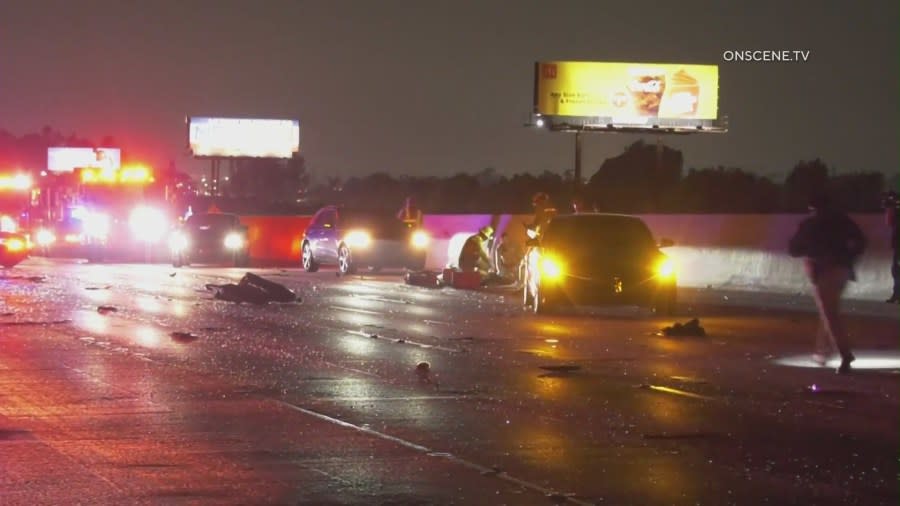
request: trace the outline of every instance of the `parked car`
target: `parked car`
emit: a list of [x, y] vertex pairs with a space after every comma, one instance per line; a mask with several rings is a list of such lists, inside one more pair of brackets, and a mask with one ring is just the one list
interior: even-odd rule
[[169, 241], [173, 266], [178, 267], [192, 263], [211, 263], [226, 262], [238, 267], [247, 266], [249, 262], [249, 247], [247, 227], [242, 225], [237, 215], [225, 213], [193, 214], [177, 229], [171, 235]]
[[30, 244], [28, 237], [22, 234], [10, 232], [0, 232], [0, 264], [5, 268], [11, 268], [27, 258], [29, 254]]
[[638, 217], [613, 214], [588, 213], [553, 217], [540, 240], [533, 240], [525, 261], [523, 300], [526, 307], [531, 306], [535, 312], [541, 313], [557, 309], [563, 305], [636, 305], [650, 307], [663, 314], [672, 314], [677, 301], [676, 273], [672, 262], [660, 249], [674, 244], [666, 239], [657, 246], [647, 225]]
[[301, 259], [303, 268], [309, 272], [315, 272], [323, 265], [336, 265], [341, 274], [353, 274], [360, 268], [368, 267], [374, 270], [385, 268], [406, 268], [419, 271], [424, 268], [429, 238], [425, 232], [401, 221], [392, 213], [375, 212], [349, 209], [336, 206], [328, 206], [319, 210], [312, 219], [301, 241]]

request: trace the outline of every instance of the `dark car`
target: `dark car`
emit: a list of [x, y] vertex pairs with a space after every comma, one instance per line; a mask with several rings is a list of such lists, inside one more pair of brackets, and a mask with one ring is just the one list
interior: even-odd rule
[[640, 218], [623, 215], [593, 213], [561, 216], [552, 219], [539, 243], [533, 244], [527, 256], [525, 269], [524, 304], [539, 313], [553, 310], [562, 305], [574, 304], [597, 305], [631, 305], [648, 306], [664, 314], [672, 314], [676, 303], [676, 277], [672, 262], [658, 248], [672, 245], [672, 241], [664, 240], [660, 246], [656, 244], [649, 229]]
[[8, 232], [0, 232], [0, 264], [5, 268], [10, 268], [16, 265], [28, 257], [30, 244], [28, 238], [23, 234]]
[[172, 262], [175, 267], [196, 263], [228, 262], [237, 267], [249, 265], [249, 248], [247, 227], [242, 225], [237, 215], [224, 213], [193, 214], [171, 235], [169, 243], [172, 254]]
[[362, 267], [368, 267], [377, 270], [384, 268], [406, 268], [417, 270], [424, 268], [429, 237], [421, 230], [409, 226], [390, 213], [353, 210], [335, 206], [329, 206], [319, 210], [312, 219], [304, 235], [301, 245], [301, 259], [303, 268], [309, 272], [316, 272], [321, 265], [337, 265], [341, 274], [352, 274]]

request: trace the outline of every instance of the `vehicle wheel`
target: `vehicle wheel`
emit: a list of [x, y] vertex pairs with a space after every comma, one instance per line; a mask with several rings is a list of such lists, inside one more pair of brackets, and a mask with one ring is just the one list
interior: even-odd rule
[[353, 264], [350, 251], [347, 246], [342, 244], [339, 249], [338, 254], [338, 265], [340, 274], [345, 275], [351, 275], [357, 273], [357, 267]]
[[319, 268], [319, 264], [315, 260], [309, 243], [304, 243], [302, 247], [302, 257], [301, 255], [302, 265], [303, 269], [307, 272], [316, 272]]
[[554, 312], [558, 309], [558, 304], [554, 297], [545, 295], [539, 286], [536, 294], [534, 294], [532, 306], [535, 314], [549, 314]]

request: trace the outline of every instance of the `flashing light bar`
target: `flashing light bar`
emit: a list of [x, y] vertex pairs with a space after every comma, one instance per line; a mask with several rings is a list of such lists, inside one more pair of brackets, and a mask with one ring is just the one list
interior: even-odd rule
[[132, 166], [128, 167], [123, 167], [119, 170], [109, 169], [96, 169], [86, 168], [81, 170], [81, 182], [85, 184], [146, 184], [154, 181], [151, 171], [147, 168], [142, 166]]
[[26, 174], [17, 174], [15, 175], [0, 175], [0, 190], [9, 190], [24, 191], [32, 189], [33, 183], [32, 178]]

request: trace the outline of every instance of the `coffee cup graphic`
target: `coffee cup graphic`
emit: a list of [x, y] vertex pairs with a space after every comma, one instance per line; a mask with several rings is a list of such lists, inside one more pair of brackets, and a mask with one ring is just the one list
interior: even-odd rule
[[700, 94], [700, 85], [697, 79], [690, 75], [684, 70], [680, 70], [672, 76], [670, 89], [664, 105], [664, 112], [667, 116], [682, 117], [692, 117], [696, 115], [698, 109]]
[[639, 72], [634, 74], [627, 88], [631, 94], [635, 109], [636, 114], [643, 117], [657, 117], [659, 113], [659, 109], [666, 86], [666, 77], [664, 72], [649, 71], [645, 72]]

